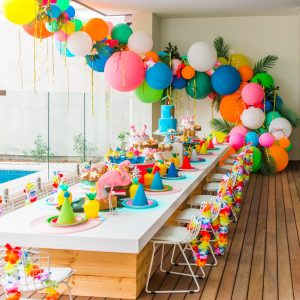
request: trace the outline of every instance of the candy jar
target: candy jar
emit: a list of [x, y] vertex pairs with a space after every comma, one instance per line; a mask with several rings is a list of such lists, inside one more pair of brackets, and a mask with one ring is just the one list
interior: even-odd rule
[[61, 186], [59, 187], [61, 191], [58, 193], [57, 198], [58, 206], [62, 206], [64, 202], [65, 198], [66, 197], [64, 195], [67, 190], [69, 193], [70, 195], [68, 199], [71, 204], [72, 202], [72, 193], [68, 191], [68, 190], [69, 186], [65, 184], [61, 184], [63, 185], [59, 185]]
[[147, 168], [147, 170], [146, 168], [147, 172], [144, 176], [144, 185], [146, 186], [150, 186], [152, 183], [154, 176], [154, 174], [152, 172], [152, 168]]
[[86, 200], [83, 206], [85, 215], [88, 219], [97, 218], [99, 213], [100, 205], [99, 201], [96, 198], [96, 193], [90, 193], [86, 194]]
[[133, 178], [132, 181], [132, 185], [131, 185], [129, 190], [130, 196], [131, 200], [132, 199], [134, 198], [138, 188], [138, 178]]

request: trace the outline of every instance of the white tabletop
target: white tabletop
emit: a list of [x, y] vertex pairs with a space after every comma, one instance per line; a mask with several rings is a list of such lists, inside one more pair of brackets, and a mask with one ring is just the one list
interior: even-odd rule
[[184, 172], [188, 179], [175, 181], [163, 181], [167, 184], [171, 185], [181, 190], [176, 193], [164, 195], [148, 196], [158, 201], [158, 206], [154, 208], [142, 210], [137, 210], [125, 208], [118, 211], [117, 215], [105, 215], [105, 219], [99, 226], [89, 230], [70, 234], [44, 234], [36, 232], [31, 228], [30, 223], [36, 218], [53, 214], [56, 212], [55, 208], [49, 210], [49, 206], [42, 203], [43, 200], [28, 206], [26, 206], [0, 218], [0, 245], [7, 243], [17, 246], [57, 249], [84, 250], [89, 251], [114, 252], [125, 253], [139, 253], [155, 234], [164, 224], [197, 186], [217, 164], [220, 159], [229, 147], [226, 145], [217, 145], [220, 149], [212, 152], [218, 155], [207, 155], [202, 157], [206, 159], [206, 162], [194, 164], [194, 166], [203, 169], [196, 172]]

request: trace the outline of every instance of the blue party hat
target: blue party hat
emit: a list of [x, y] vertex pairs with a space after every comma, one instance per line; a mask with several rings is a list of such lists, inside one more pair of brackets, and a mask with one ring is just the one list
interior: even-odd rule
[[178, 177], [178, 173], [176, 168], [173, 162], [172, 162], [169, 168], [167, 173], [167, 177], [172, 177], [170, 178]]
[[132, 205], [137, 206], [144, 206], [148, 205], [148, 201], [144, 190], [144, 186], [141, 184], [139, 184], [139, 185], [133, 200], [132, 203]]
[[150, 188], [152, 190], [164, 190], [164, 188], [159, 172], [156, 172]]

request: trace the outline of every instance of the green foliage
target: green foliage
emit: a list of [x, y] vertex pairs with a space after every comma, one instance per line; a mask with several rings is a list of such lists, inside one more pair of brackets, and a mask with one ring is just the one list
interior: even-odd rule
[[270, 154], [268, 148], [264, 147], [262, 147], [261, 150], [262, 155], [261, 166], [261, 171], [263, 174], [268, 176], [273, 175], [276, 173], [276, 163], [272, 156]]
[[123, 132], [120, 132], [117, 138], [120, 140], [122, 150], [123, 149], [125, 149], [128, 142], [127, 141], [128, 136], [129, 138], [130, 133], [126, 131], [121, 131]]
[[170, 60], [177, 58], [175, 59], [180, 59], [181, 61], [181, 56], [178, 50], [178, 47], [175, 45], [174, 47], [170, 41], [166, 47], [165, 46], [164, 53], [165, 51], [168, 55], [169, 53], [169, 59], [172, 59]]
[[275, 66], [278, 59], [279, 58], [275, 55], [267, 55], [267, 56], [261, 59], [256, 62], [253, 69], [254, 73], [255, 74], [263, 72], [266, 72]]
[[293, 127], [300, 127], [300, 118], [298, 114], [291, 108], [288, 106], [284, 104], [283, 104], [281, 108], [279, 109], [278, 110], [279, 113], [290, 122]]
[[[25, 156], [29, 156], [33, 158], [34, 160], [39, 161], [46, 161], [48, 156], [48, 146], [46, 142], [45, 143], [41, 134], [38, 134], [36, 137], [35, 142], [34, 140], [35, 147], [34, 149], [27, 152], [28, 151], [23, 151], [23, 153]], [[54, 155], [53, 153], [49, 153], [49, 157], [54, 157]]]
[[212, 130], [222, 132], [226, 134], [228, 134], [230, 131], [235, 125], [236, 124], [230, 123], [222, 119], [217, 119], [215, 118], [210, 121], [210, 128], [211, 126]]
[[92, 155], [97, 151], [97, 147], [96, 147], [89, 143], [85, 140], [82, 133], [79, 134], [74, 136], [73, 139], [74, 144], [73, 147], [73, 151], [79, 155], [82, 159], [83, 160], [85, 159], [84, 154], [87, 155]]
[[213, 109], [216, 109], [214, 110], [219, 111], [220, 109], [220, 104], [222, 99], [221, 95], [220, 95], [216, 93], [212, 101], [212, 105]]
[[221, 36], [219, 36], [214, 39], [214, 46], [217, 53], [217, 57], [223, 57], [227, 60], [229, 60], [229, 52], [230, 46], [226, 43], [225, 42], [223, 37]]

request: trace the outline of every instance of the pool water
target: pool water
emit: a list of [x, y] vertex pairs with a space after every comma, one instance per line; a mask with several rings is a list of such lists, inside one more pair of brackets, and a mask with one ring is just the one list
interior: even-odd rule
[[6, 182], [17, 179], [21, 177], [22, 177], [35, 173], [36, 171], [17, 170], [16, 170], [0, 170], [0, 184]]

